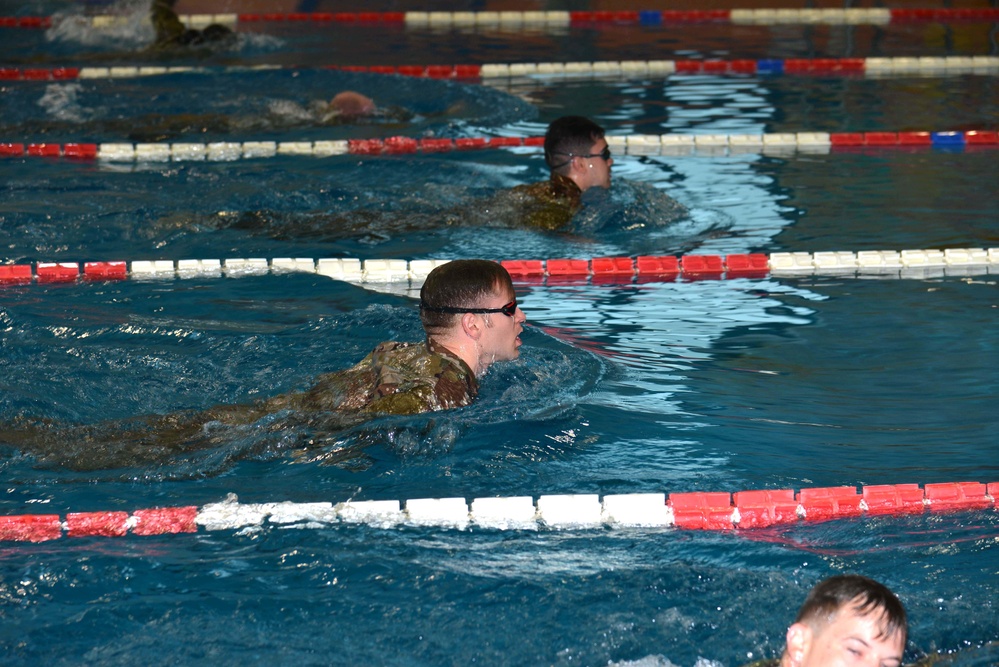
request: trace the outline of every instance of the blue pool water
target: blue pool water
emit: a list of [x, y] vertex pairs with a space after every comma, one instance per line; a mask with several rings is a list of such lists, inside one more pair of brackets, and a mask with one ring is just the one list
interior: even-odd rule
[[[302, 424], [272, 432], [235, 432], [216, 447], [148, 463], [106, 458], [68, 427], [63, 450], [44, 460], [0, 443], [1, 513], [51, 513], [207, 504], [234, 493], [244, 502], [708, 491], [997, 480], [997, 296], [995, 275], [909, 279], [811, 277], [639, 283], [518, 285], [529, 323], [520, 361], [491, 368], [476, 405], [444, 414], [388, 419], [333, 433]], [[0, 543], [0, 663], [14, 665], [699, 665], [735, 665], [779, 654], [787, 625], [810, 586], [833, 573], [857, 572], [883, 581], [900, 595], [912, 620], [907, 661], [942, 651], [945, 665], [981, 666], [999, 663], [999, 513], [989, 511], [836, 521], [734, 533], [636, 529], [507, 531], [337, 525], [314, 530], [263, 529], [155, 537], [69, 538], [38, 544]], [[276, 158], [220, 163], [121, 165], [28, 159], [1, 159], [0, 237], [6, 262], [262, 257], [455, 258], [522, 259], [619, 255], [999, 247], [996, 151], [897, 150], [779, 155], [615, 156], [613, 191], [590, 205], [571, 234], [517, 230], [475, 218], [475, 200], [547, 176], [536, 149], [384, 157]], [[407, 124], [316, 128], [276, 124], [243, 132], [184, 134], [183, 141], [381, 137], [538, 135], [559, 114], [594, 116], [612, 134], [997, 129], [999, 88], [993, 75], [888, 79], [694, 76], [639, 80], [525, 81], [493, 87], [311, 69], [232, 73], [230, 64], [390, 64], [646, 58], [995, 55], [994, 25], [833, 28], [687, 26], [683, 32], [621, 27], [540, 35], [354, 31], [286, 25], [257, 28], [233, 50], [176, 60], [217, 66], [212, 74], [56, 83], [16, 82], [0, 88], [0, 140], [122, 141], [111, 121], [160, 114], [260, 114], [274, 103], [305, 103], [349, 86], [417, 114]], [[421, 331], [413, 300], [313, 275], [289, 274], [0, 288], [0, 422], [43, 418], [70, 426], [235, 403], [306, 387], [321, 373], [351, 365], [382, 340], [416, 340]], [[4, 64], [50, 66], [132, 61], [145, 36], [138, 24], [112, 39], [90, 30], [4, 33]], [[81, 10], [54, 3], [9, 3], [8, 14]], [[676, 220], [667, 195], [690, 210]]]

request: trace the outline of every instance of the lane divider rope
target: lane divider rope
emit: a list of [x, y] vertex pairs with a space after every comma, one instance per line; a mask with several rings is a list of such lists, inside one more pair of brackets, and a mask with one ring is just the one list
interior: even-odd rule
[[[214, 23], [231, 26], [264, 23], [292, 23], [345, 24], [352, 26], [400, 24], [408, 28], [450, 27], [557, 28], [572, 26], [596, 26], [605, 24], [649, 26], [700, 23], [716, 23], [742, 25], [828, 24], [853, 25], [928, 22], [999, 22], [999, 8], [888, 9], [884, 8], [776, 9], [758, 8], [753, 9], [680, 10], [555, 11], [357, 12], [184, 14], [177, 17], [188, 27], [201, 28]], [[0, 16], [0, 27], [15, 28], [50, 28], [58, 18], [49, 16]], [[93, 15], [67, 19], [87, 21], [94, 28], [112, 27], [132, 21], [134, 17], [117, 15]]]
[[[356, 66], [326, 66], [321, 69], [439, 79], [450, 79], [491, 83], [498, 79], [522, 77], [542, 77], [546, 79], [664, 77], [707, 74], [774, 75], [868, 76], [874, 78], [917, 75], [922, 76], [944, 76], [966, 74], [996, 74], [999, 70], [999, 56], [974, 56], [831, 58], [660, 60], [498, 63], [443, 65]], [[280, 70], [301, 71], [301, 67], [268, 65], [216, 67], [174, 66], [137, 66], [122, 65], [106, 67], [0, 67], [0, 81], [61, 81], [132, 78], [178, 74], [222, 74]]]
[[[517, 284], [563, 284], [568, 283], [619, 284], [692, 280], [810, 276], [876, 276], [920, 279], [943, 276], [973, 276], [999, 273], [999, 248], [932, 249], [809, 252], [788, 252], [717, 255], [671, 255], [580, 259], [500, 260]], [[225, 260], [206, 259], [110, 261], [66, 262], [48, 262], [0, 264], [0, 285], [16, 285], [110, 281], [243, 276], [303, 272], [358, 284], [421, 283], [431, 271], [449, 259], [407, 260], [403, 259], [309, 258], [230, 258]]]
[[130, 533], [141, 536], [257, 528], [267, 524], [278, 527], [323, 528], [338, 524], [366, 524], [381, 528], [413, 526], [464, 530], [471, 526], [499, 530], [574, 530], [613, 527], [667, 528], [701, 530], [759, 529], [777, 525], [879, 516], [995, 509], [999, 483], [962, 482], [862, 486], [860, 492], [853, 486], [788, 489], [730, 492], [651, 493], [611, 495], [581, 494], [476, 498], [470, 502], [464, 497], [369, 501], [240, 503], [232, 493], [224, 501], [207, 505], [142, 509], [133, 511], [93, 511], [58, 514], [32, 514], [0, 516], [0, 541], [42, 542], [67, 537], [121, 537]]
[[[344, 155], [368, 156], [442, 153], [460, 151], [544, 146], [544, 137], [506, 137], [416, 138], [396, 136], [387, 138], [317, 141], [224, 141], [204, 143], [179, 142], [171, 143], [64, 143], [0, 142], [0, 158], [36, 157], [148, 163], [194, 161], [223, 162], [284, 156], [308, 156], [322, 158]], [[849, 132], [843, 133], [810, 132], [749, 134], [702, 134], [608, 135], [606, 139], [611, 148], [619, 154], [646, 156], [685, 156], [760, 153], [772, 155], [789, 155], [797, 152], [813, 154], [896, 149], [905, 150], [936, 149], [948, 152], [999, 148], [999, 132], [992, 130], [962, 131]]]

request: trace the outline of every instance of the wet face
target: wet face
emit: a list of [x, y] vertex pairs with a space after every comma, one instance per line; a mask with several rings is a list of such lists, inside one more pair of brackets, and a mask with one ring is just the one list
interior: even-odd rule
[[[481, 314], [484, 326], [478, 342], [479, 366], [482, 371], [495, 361], [506, 361], [518, 358], [521, 342], [520, 335], [527, 318], [518, 306], [513, 316], [508, 316], [503, 313], [493, 313]], [[512, 290], [504, 286], [482, 301], [477, 307], [495, 309], [500, 308], [517, 299]]]
[[883, 627], [883, 619], [877, 610], [861, 615], [854, 606], [839, 610], [831, 622], [814, 630], [804, 623], [796, 623], [788, 629], [788, 647], [782, 664], [791, 667], [901, 667], [905, 641], [902, 632], [889, 637], [879, 636]]
[[604, 159], [600, 156], [608, 147], [607, 141], [602, 138], [592, 144], [588, 153], [595, 157], [577, 157], [578, 162], [577, 169], [579, 176], [577, 183], [583, 191], [591, 187], [609, 188], [611, 179], [611, 169], [613, 162], [613, 158]]

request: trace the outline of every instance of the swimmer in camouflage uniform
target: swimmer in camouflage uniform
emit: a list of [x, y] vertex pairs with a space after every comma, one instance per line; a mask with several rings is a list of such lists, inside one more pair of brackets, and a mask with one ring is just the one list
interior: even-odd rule
[[153, 0], [150, 10], [150, 18], [156, 34], [153, 49], [160, 50], [181, 47], [231, 43], [236, 39], [232, 30], [224, 25], [213, 23], [200, 30], [186, 28], [173, 9], [176, 0]]
[[421, 289], [421, 320], [428, 337], [424, 343], [383, 343], [353, 368], [323, 376], [309, 391], [276, 400], [296, 410], [341, 410], [376, 413], [409, 414], [456, 408], [469, 405], [479, 392], [477, 379], [496, 361], [513, 360], [519, 356], [520, 337], [526, 318], [518, 306], [509, 273], [498, 263], [484, 260], [456, 260], [433, 269]]
[[[399, 234], [438, 228], [442, 224], [457, 227], [499, 227], [589, 235], [593, 230], [584, 228], [587, 210], [601, 216], [600, 195], [610, 188], [613, 160], [602, 128], [584, 116], [564, 116], [549, 124], [544, 143], [545, 160], [550, 169], [549, 180], [517, 186], [482, 197], [442, 206], [439, 198], [422, 197], [419, 187], [402, 212], [387, 206], [341, 211], [278, 212], [269, 210], [221, 211], [211, 214], [173, 212], [139, 231], [150, 239], [184, 230], [195, 231], [233, 229], [278, 239], [308, 238], [330, 240], [357, 237], [378, 241]], [[638, 218], [634, 208], [624, 212], [640, 226], [664, 226], [688, 214], [685, 206], [655, 189], [656, 218]], [[584, 198], [587, 192], [597, 196]]]
[[[421, 289], [420, 315], [428, 339], [419, 343], [384, 342], [353, 367], [321, 376], [312, 388], [246, 404], [216, 406], [209, 409], [74, 426], [45, 423], [14, 423], [0, 428], [0, 445], [10, 445], [32, 455], [41, 464], [87, 470], [154, 464], [197, 450], [226, 445], [234, 436], [234, 430], [249, 428], [278, 434], [301, 425], [327, 432], [353, 427], [377, 415], [411, 415], [467, 406], [478, 396], [478, 379], [494, 362], [517, 359], [526, 317], [518, 306], [510, 275], [499, 263], [483, 260], [455, 260], [432, 270]], [[67, 443], [83, 445], [74, 451]]]
[[525, 227], [551, 231], [564, 229], [581, 207], [581, 198], [584, 192], [593, 187], [609, 188], [613, 162], [603, 128], [587, 118], [579, 116], [565, 116], [552, 121], [546, 132], [544, 144], [545, 160], [551, 171], [548, 181], [514, 187], [502, 196], [522, 207], [521, 224]]

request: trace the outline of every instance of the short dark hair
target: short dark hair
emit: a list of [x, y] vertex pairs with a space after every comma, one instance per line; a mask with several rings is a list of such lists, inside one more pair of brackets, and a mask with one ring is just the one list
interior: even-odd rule
[[605, 136], [605, 132], [603, 128], [588, 118], [580, 116], [564, 116], [557, 119], [550, 124], [545, 135], [544, 148], [546, 163], [552, 171], [565, 172], [571, 159], [570, 155], [584, 155], [589, 153], [594, 143]]
[[810, 625], [815, 621], [831, 621], [838, 612], [845, 607], [850, 606], [861, 616], [878, 616], [879, 630], [878, 638], [891, 638], [900, 632], [904, 642], [907, 637], [907, 616], [903, 606], [895, 594], [883, 584], [863, 576], [852, 574], [832, 576], [813, 587], [799, 611], [795, 622]]
[[[475, 308], [483, 298], [490, 296], [505, 287], [512, 293], [513, 289], [512, 279], [506, 269], [500, 264], [493, 261], [477, 259], [462, 259], [451, 261], [433, 269], [427, 277], [421, 289], [421, 306], [428, 306], [434, 308]], [[428, 335], [442, 333], [452, 327], [455, 320], [461, 314], [435, 312], [421, 307], [421, 321]]]

